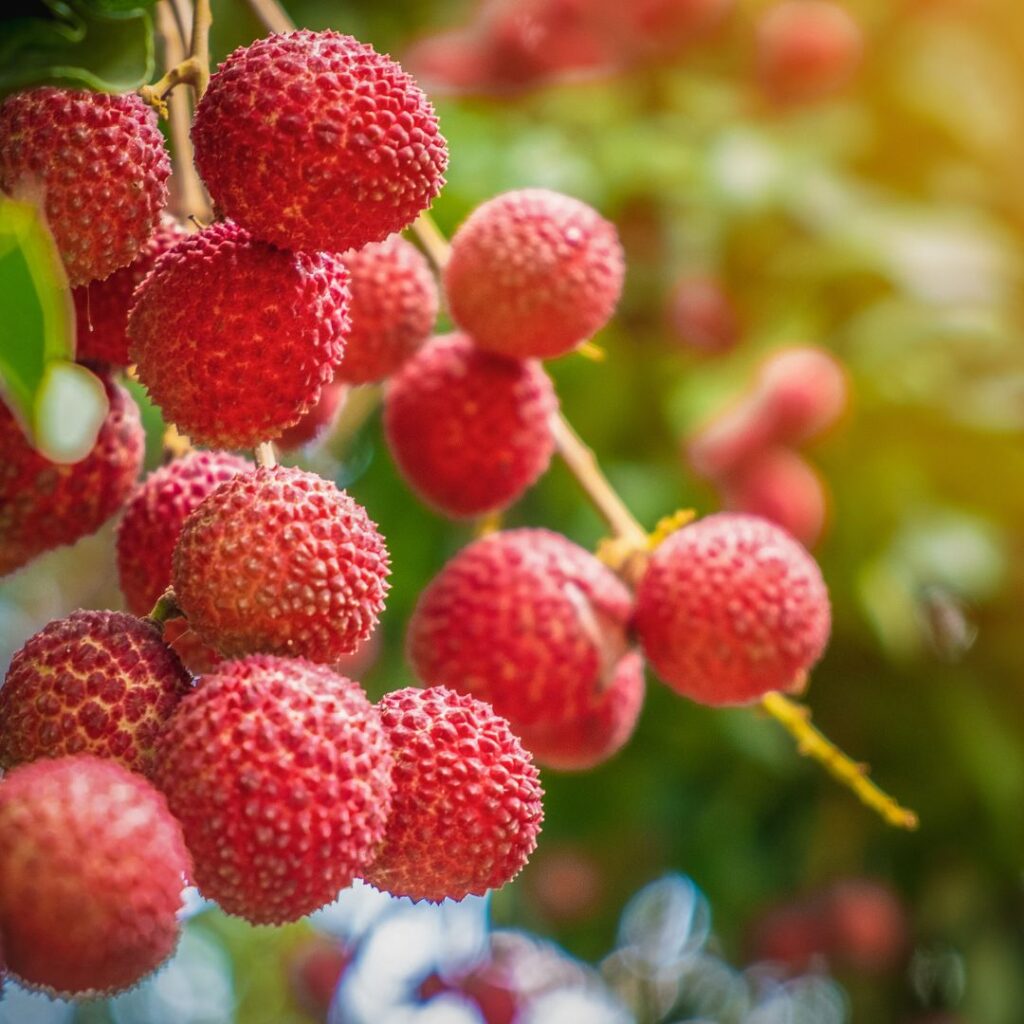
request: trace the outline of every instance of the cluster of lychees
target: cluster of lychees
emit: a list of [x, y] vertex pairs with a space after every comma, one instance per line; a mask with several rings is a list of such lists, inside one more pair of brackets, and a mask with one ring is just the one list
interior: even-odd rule
[[[508, 193], [482, 205], [456, 234], [442, 284], [459, 334], [429, 340], [439, 301], [426, 261], [399, 235], [439, 192], [447, 156], [432, 107], [414, 81], [394, 62], [348, 36], [301, 31], [272, 36], [234, 52], [211, 79], [192, 124], [196, 161], [221, 219], [193, 234], [160, 219], [168, 161], [152, 115], [139, 99], [38, 88], [0, 105], [0, 185], [11, 194], [37, 189], [76, 292], [81, 355], [104, 372], [111, 410], [93, 453], [75, 466], [52, 466], [31, 450], [9, 412], [0, 425], [8, 458], [0, 475], [0, 571], [10, 572], [45, 550], [77, 539], [123, 508], [116, 551], [128, 612], [79, 612], [45, 626], [12, 659], [0, 703], [0, 944], [9, 969], [25, 983], [69, 995], [129, 987], [171, 955], [183, 879], [230, 912], [257, 923], [289, 922], [325, 904], [357, 876], [393, 893], [431, 901], [485, 892], [514, 878], [534, 848], [543, 812], [536, 760], [561, 769], [585, 769], [611, 756], [630, 736], [644, 696], [641, 648], [668, 685], [707, 704], [739, 703], [797, 684], [827, 643], [830, 605], [817, 565], [789, 535], [761, 520], [724, 514], [679, 530], [653, 552], [633, 594], [609, 567], [565, 538], [541, 529], [496, 532], [462, 550], [422, 595], [410, 629], [410, 657], [426, 688], [391, 691], [376, 705], [337, 666], [369, 638], [385, 605], [390, 567], [386, 543], [364, 508], [329, 481], [302, 469], [251, 463], [235, 453], [330, 418], [326, 389], [388, 378], [384, 425], [395, 460], [417, 494], [455, 518], [506, 509], [543, 473], [554, 447], [555, 393], [538, 360], [569, 353], [611, 318], [623, 281], [623, 256], [613, 226], [580, 201], [539, 189]], [[155, 471], [133, 491], [143, 444], [136, 407], [110, 374], [128, 362], [166, 417], [209, 451], [192, 451]]]

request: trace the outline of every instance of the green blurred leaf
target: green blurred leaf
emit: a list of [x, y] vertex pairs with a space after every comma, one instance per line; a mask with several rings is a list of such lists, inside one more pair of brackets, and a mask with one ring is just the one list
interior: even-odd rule
[[39, 451], [55, 462], [75, 462], [91, 450], [108, 406], [102, 385], [88, 370], [74, 363], [74, 321], [67, 285], [56, 246], [36, 205], [0, 197], [0, 307], [5, 311], [0, 326], [0, 379], [8, 402]]
[[147, 9], [153, 0], [41, 0], [39, 17], [9, 17], [0, 24], [0, 95], [33, 85], [53, 84], [87, 88], [99, 91], [124, 92], [138, 88], [152, 76], [154, 64], [152, 19]]

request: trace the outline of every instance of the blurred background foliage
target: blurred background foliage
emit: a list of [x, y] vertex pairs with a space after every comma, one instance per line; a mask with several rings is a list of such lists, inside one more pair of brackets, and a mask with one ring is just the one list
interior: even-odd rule
[[[668, 871], [688, 874], [712, 907], [715, 955], [742, 967], [765, 908], [810, 899], [841, 879], [868, 877], [894, 888], [906, 916], [907, 944], [878, 969], [830, 965], [845, 994], [841, 1017], [797, 1015], [764, 1020], [1015, 1024], [1024, 1018], [1024, 714], [1021, 609], [1024, 604], [1024, 342], [1021, 271], [1024, 248], [1024, 11], [1017, 0], [849, 0], [866, 38], [863, 65], [852, 84], [829, 101], [779, 107], [760, 97], [753, 73], [754, 20], [767, 3], [741, 2], [716, 35], [677, 54], [652, 56], [619, 73], [578, 75], [496, 95], [434, 94], [451, 150], [450, 180], [434, 211], [446, 234], [480, 201], [505, 189], [537, 184], [580, 196], [616, 222], [627, 250], [628, 286], [617, 318], [597, 340], [608, 355], [600, 364], [574, 355], [551, 365], [564, 408], [635, 512], [649, 526], [679, 506], [712, 512], [718, 497], [687, 466], [681, 442], [745, 388], [764, 354], [788, 342], [815, 343], [834, 353], [850, 372], [852, 399], [848, 414], [809, 452], [830, 490], [830, 524], [817, 550], [834, 603], [834, 638], [806, 696], [819, 726], [921, 816], [916, 834], [891, 831], [798, 755], [773, 723], [748, 710], [715, 711], [681, 700], [652, 680], [640, 726], [630, 745], [608, 765], [582, 776], [545, 772], [547, 818], [539, 850], [521, 879], [495, 896], [490, 911], [497, 924], [529, 929], [593, 963], [614, 948], [619, 917], [631, 894]], [[396, 476], [372, 414], [364, 423], [352, 405], [329, 443], [300, 460], [349, 487], [384, 529], [396, 568], [378, 658], [364, 679], [373, 696], [412, 681], [403, 653], [404, 626], [422, 586], [472, 534], [423, 510]], [[227, 994], [160, 1020], [306, 1021], [289, 983], [287, 955], [310, 929], [252, 930], [207, 911], [190, 928], [185, 948]], [[42, 623], [75, 607], [119, 607], [110, 528], [68, 550], [54, 552], [0, 585], [0, 665]], [[293, 0], [285, 5], [299, 26], [345, 30], [402, 59], [418, 39], [471, 20], [470, 0]], [[723, 356], [701, 355], [675, 337], [667, 313], [675, 282], [691, 273], [714, 275], [735, 303], [741, 341]], [[557, 464], [505, 521], [549, 526], [593, 547], [603, 530], [564, 468]], [[214, 0], [213, 52], [217, 58], [265, 32], [242, 0]], [[158, 413], [149, 408], [150, 466], [160, 458]], [[76, 1011], [83, 1022], [113, 1019], [99, 1003]]]

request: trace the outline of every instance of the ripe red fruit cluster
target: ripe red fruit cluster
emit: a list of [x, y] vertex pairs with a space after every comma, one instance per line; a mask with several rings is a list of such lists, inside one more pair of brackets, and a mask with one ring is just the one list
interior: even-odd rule
[[823, 434], [843, 415], [847, 402], [847, 379], [844, 369], [832, 354], [810, 345], [780, 350], [762, 362], [754, 386], [731, 407], [706, 424], [687, 444], [687, 459], [694, 470], [717, 485], [727, 509], [761, 516], [782, 526], [809, 547], [819, 539], [827, 522], [828, 504], [825, 487], [816, 470], [795, 450]]

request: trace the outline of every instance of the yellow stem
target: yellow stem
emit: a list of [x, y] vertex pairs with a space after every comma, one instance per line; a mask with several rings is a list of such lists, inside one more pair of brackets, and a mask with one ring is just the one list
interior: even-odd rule
[[273, 468], [277, 466], [277, 461], [276, 454], [273, 443], [268, 441], [263, 441], [255, 448], [255, 458], [258, 465], [263, 468]]
[[429, 211], [424, 211], [413, 224], [411, 229], [418, 239], [421, 245], [438, 272], [442, 272], [450, 256], [450, 244], [441, 232]]
[[913, 831], [918, 825], [917, 814], [903, 807], [869, 779], [867, 766], [852, 760], [811, 724], [811, 714], [809, 709], [779, 693], [769, 693], [761, 700], [761, 707], [783, 727], [796, 740], [798, 752], [822, 765], [838, 782], [853, 792], [864, 804], [878, 813], [889, 825]]
[[205, 91], [210, 79], [209, 36], [212, 19], [210, 0], [194, 0], [190, 53], [187, 57], [168, 69], [161, 79], [152, 85], [140, 87], [139, 94], [146, 102], [155, 107], [162, 116], [168, 117], [167, 97], [177, 85], [187, 83], [193, 87], [197, 102]]

